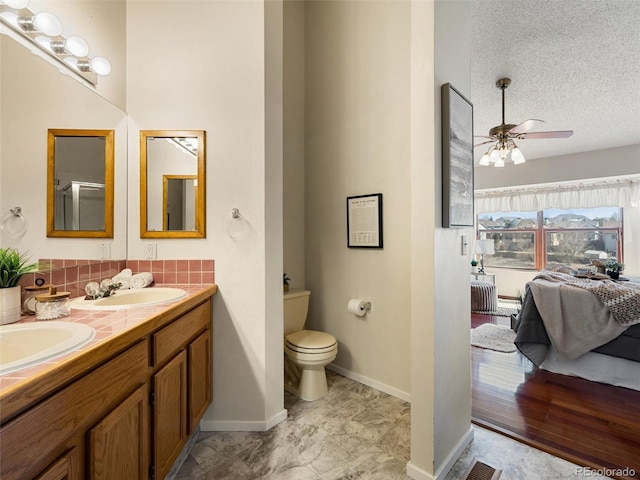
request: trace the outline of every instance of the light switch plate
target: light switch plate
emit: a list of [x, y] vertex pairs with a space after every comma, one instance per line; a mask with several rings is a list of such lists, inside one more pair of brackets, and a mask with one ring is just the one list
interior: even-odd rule
[[461, 255], [467, 255], [468, 248], [468, 244], [467, 235], [462, 235], [461, 238]]

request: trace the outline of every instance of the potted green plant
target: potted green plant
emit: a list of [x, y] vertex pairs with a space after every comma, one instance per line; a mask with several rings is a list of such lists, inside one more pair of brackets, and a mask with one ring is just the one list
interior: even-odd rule
[[609, 259], [604, 262], [604, 266], [606, 270], [606, 274], [610, 276], [613, 279], [618, 279], [620, 274], [624, 269], [624, 264], [619, 262], [615, 259]]
[[472, 270], [471, 268], [472, 273], [477, 273], [478, 270], [477, 266], [479, 262], [478, 261], [476, 258], [472, 258], [471, 263]]
[[290, 278], [286, 276], [288, 275], [285, 272], [283, 275], [283, 290], [285, 293], [289, 291], [289, 284]]
[[39, 263], [30, 263], [25, 253], [21, 254], [16, 250], [12, 248], [0, 248], [0, 325], [16, 322], [20, 320], [21, 310], [21, 287], [18, 283], [24, 274], [36, 272], [40, 267]]

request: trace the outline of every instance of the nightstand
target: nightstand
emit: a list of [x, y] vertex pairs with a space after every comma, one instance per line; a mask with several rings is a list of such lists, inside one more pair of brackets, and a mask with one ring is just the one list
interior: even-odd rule
[[483, 281], [491, 283], [495, 285], [495, 279], [496, 275], [495, 274], [485, 273], [471, 273], [471, 280], [476, 280]]

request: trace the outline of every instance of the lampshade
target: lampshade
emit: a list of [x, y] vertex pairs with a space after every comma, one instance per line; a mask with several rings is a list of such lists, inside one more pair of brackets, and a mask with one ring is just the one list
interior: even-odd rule
[[494, 241], [493, 239], [487, 239], [483, 240], [476, 240], [475, 245], [475, 254], [484, 254], [491, 255], [495, 254]]
[[516, 147], [512, 150], [511, 155], [511, 157], [513, 161], [514, 164], [520, 164], [525, 162], [525, 159], [523, 155], [518, 147]]

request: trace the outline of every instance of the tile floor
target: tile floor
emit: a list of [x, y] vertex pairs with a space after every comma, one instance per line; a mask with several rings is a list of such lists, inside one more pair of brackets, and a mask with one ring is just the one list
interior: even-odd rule
[[[406, 468], [410, 452], [410, 404], [334, 373], [328, 372], [329, 393], [321, 399], [313, 402], [305, 402], [285, 392], [285, 407], [288, 411], [288, 419], [266, 432], [202, 432], [176, 477], [178, 479], [203, 480], [310, 480], [348, 479], [381, 480], [408, 479]], [[473, 458], [504, 471], [500, 480], [532, 479], [606, 478], [602, 476], [581, 474], [578, 466], [476, 426], [474, 439], [448, 474], [446, 480], [460, 479]]]

